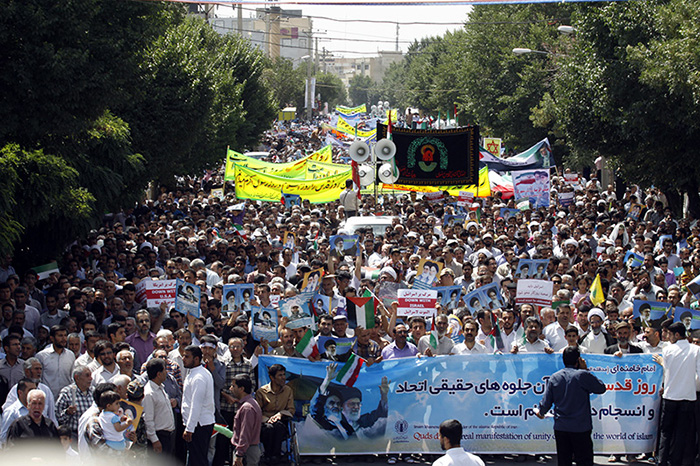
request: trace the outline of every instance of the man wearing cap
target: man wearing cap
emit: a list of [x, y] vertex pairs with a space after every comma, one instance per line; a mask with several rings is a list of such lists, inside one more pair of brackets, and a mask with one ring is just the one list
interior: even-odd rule
[[340, 314], [333, 317], [333, 336], [337, 338], [350, 338], [354, 336], [353, 330], [348, 327], [348, 321], [347, 316]]

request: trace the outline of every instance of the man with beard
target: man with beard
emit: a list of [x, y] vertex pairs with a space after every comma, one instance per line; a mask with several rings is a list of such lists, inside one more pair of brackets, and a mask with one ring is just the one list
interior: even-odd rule
[[264, 446], [265, 456], [270, 464], [278, 464], [281, 451], [281, 444], [287, 436], [287, 423], [294, 413], [294, 398], [292, 389], [286, 384], [286, 368], [279, 364], [274, 364], [269, 367], [268, 372], [270, 383], [263, 386], [257, 390], [255, 398], [262, 411], [262, 425], [260, 437]]
[[463, 432], [462, 424], [457, 419], [449, 419], [441, 423], [439, 427], [439, 438], [441, 449], [447, 453], [433, 462], [433, 466], [484, 466], [484, 462], [477, 456], [464, 450], [461, 446], [461, 440]]
[[615, 327], [617, 343], [606, 348], [604, 352], [606, 354], [613, 354], [616, 356], [620, 357], [624, 354], [636, 354], [643, 353], [643, 350], [637, 346], [630, 344], [629, 339], [631, 332], [631, 327], [629, 323], [624, 321], [617, 324], [616, 329]]
[[343, 400], [341, 414], [342, 414], [341, 427], [341, 432], [344, 438], [349, 438], [353, 436], [357, 436], [361, 438], [369, 438], [383, 435], [388, 413], [388, 402], [389, 382], [388, 377], [383, 376], [379, 387], [381, 396], [380, 401], [377, 408], [369, 413], [361, 414], [362, 408], [362, 394], [360, 390], [354, 387], [342, 387]]
[[514, 342], [510, 353], [539, 353], [544, 352], [550, 354], [555, 351], [551, 348], [550, 348], [546, 341], [539, 338], [542, 330], [542, 323], [535, 317], [528, 317], [525, 323], [526, 329], [526, 338], [525, 338], [518, 342]]
[[516, 315], [513, 309], [508, 308], [502, 310], [501, 317], [501, 332], [500, 332], [504, 348], [512, 348], [513, 343], [525, 336], [521, 326], [515, 328]]
[[603, 331], [603, 324], [605, 316], [602, 310], [598, 308], [593, 308], [588, 312], [589, 327], [589, 331], [584, 334], [579, 340], [579, 345], [587, 350], [588, 353], [599, 354], [603, 354], [606, 348], [615, 344], [615, 339]]
[[478, 324], [473, 319], [468, 318], [463, 325], [464, 342], [454, 346], [454, 354], [488, 354], [488, 351], [486, 347], [476, 341], [476, 336], [478, 332]]
[[326, 368], [326, 375], [319, 388], [310, 403], [311, 408], [305, 424], [313, 422], [320, 428], [328, 432], [334, 437], [338, 439], [346, 438], [340, 424], [342, 419], [341, 410], [342, 405], [341, 398], [341, 394], [337, 386], [331, 386], [331, 382], [336, 376], [337, 363], [331, 363]]
[[76, 355], [71, 351], [67, 350], [67, 330], [65, 326], [59, 325], [54, 325], [50, 331], [50, 335], [51, 345], [38, 353], [37, 356], [41, 363], [43, 368], [42, 378], [44, 383], [49, 386], [55, 398], [59, 395], [61, 389], [71, 383], [71, 374]]
[[448, 327], [448, 319], [446, 315], [442, 314], [435, 317], [435, 325], [438, 335], [437, 346], [432, 346], [431, 341], [431, 334], [427, 334], [421, 337], [418, 344], [418, 351], [422, 354], [429, 356], [444, 355], [453, 354], [454, 343], [450, 337], [446, 335]]
[[544, 330], [544, 334], [550, 345], [555, 351], [560, 351], [568, 345], [565, 336], [565, 332], [571, 322], [571, 307], [566, 304], [561, 304], [557, 307], [556, 314], [556, 321], [548, 325]]
[[100, 366], [93, 372], [92, 377], [93, 381], [91, 385], [95, 386], [101, 383], [110, 382], [116, 375], [120, 374], [120, 368], [116, 363], [114, 351], [114, 346], [109, 341], [101, 341], [96, 344], [94, 352], [96, 361], [100, 362]]

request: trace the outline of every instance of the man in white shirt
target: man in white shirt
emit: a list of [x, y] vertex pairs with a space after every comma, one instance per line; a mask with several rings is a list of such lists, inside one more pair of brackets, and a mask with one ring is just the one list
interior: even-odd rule
[[700, 376], [700, 347], [691, 344], [687, 339], [685, 326], [679, 321], [668, 326], [668, 331], [671, 344], [662, 350], [662, 358], [654, 354], [654, 360], [658, 363], [662, 363], [664, 372], [664, 388], [661, 418], [659, 450], [659, 466], [687, 464], [693, 464], [695, 453], [695, 437], [696, 433], [694, 415], [694, 406], [696, 399], [696, 392], [695, 379]]
[[542, 324], [536, 317], [532, 316], [527, 318], [525, 322], [526, 332], [526, 337], [519, 341], [514, 342], [510, 353], [540, 353], [542, 352], [550, 354], [555, 351], [550, 347], [546, 341], [539, 338], [542, 330]]
[[95, 347], [94, 353], [95, 355], [95, 361], [100, 363], [99, 367], [92, 374], [93, 377], [92, 386], [96, 386], [101, 383], [111, 382], [114, 377], [120, 374], [120, 368], [116, 363], [114, 351], [114, 347], [111, 342], [105, 341], [100, 341]]
[[461, 440], [463, 432], [463, 428], [460, 422], [455, 419], [449, 419], [441, 423], [439, 427], [439, 440], [442, 449], [446, 451], [446, 454], [435, 461], [432, 466], [484, 466], [483, 460], [474, 454], [466, 452], [461, 446]]
[[49, 386], [55, 398], [57, 398], [62, 388], [72, 383], [71, 373], [75, 359], [75, 354], [71, 351], [67, 350], [67, 330], [65, 326], [57, 325], [50, 329], [50, 336], [51, 344], [43, 350], [38, 353], [37, 357], [40, 361], [43, 367], [43, 373], [42, 378], [44, 383]]
[[453, 354], [454, 343], [450, 337], [446, 334], [448, 327], [448, 319], [446, 315], [442, 314], [435, 317], [435, 325], [438, 335], [438, 339], [436, 347], [433, 347], [431, 343], [431, 338], [432, 334], [427, 334], [421, 337], [418, 344], [418, 349], [420, 353], [429, 356], [444, 355]]
[[556, 311], [556, 321], [548, 325], [543, 332], [551, 347], [554, 351], [558, 351], [566, 347], [568, 344], [565, 337], [565, 330], [569, 327], [571, 320], [571, 309], [569, 305], [565, 304], [560, 304]]
[[588, 312], [589, 328], [590, 328], [588, 332], [580, 338], [579, 343], [581, 347], [586, 349], [588, 353], [599, 354], [603, 354], [606, 348], [615, 343], [615, 340], [608, 334], [603, 332], [603, 323], [605, 319], [605, 316], [602, 310], [598, 308], [593, 308]]
[[187, 460], [187, 466], [208, 466], [207, 454], [209, 442], [215, 421], [214, 382], [211, 372], [202, 365], [202, 352], [199, 347], [192, 345], [186, 348], [183, 357], [183, 363], [185, 368], [190, 370], [184, 383], [182, 401], [182, 413], [184, 428], [183, 438], [187, 444], [188, 455]]
[[476, 341], [476, 336], [478, 332], [478, 324], [472, 319], [467, 319], [464, 324], [463, 327], [464, 342], [456, 345], [453, 350], [454, 354], [488, 354], [489, 352], [485, 346], [477, 342]]
[[644, 328], [644, 340], [637, 345], [642, 348], [645, 353], [661, 353], [664, 348], [669, 345], [668, 341], [661, 341], [660, 331], [658, 328], [649, 326]]
[[167, 370], [165, 360], [158, 358], [152, 358], [146, 365], [146, 370], [149, 380], [144, 387], [143, 412], [143, 419], [145, 423], [147, 436], [155, 453], [172, 454], [175, 440], [175, 422], [171, 401], [165, 391], [163, 385], [167, 378]]
[[501, 315], [501, 336], [505, 351], [508, 351], [512, 346], [514, 342], [520, 339], [525, 335], [521, 327], [517, 329], [514, 328], [515, 320], [515, 310], [508, 308], [502, 310]]

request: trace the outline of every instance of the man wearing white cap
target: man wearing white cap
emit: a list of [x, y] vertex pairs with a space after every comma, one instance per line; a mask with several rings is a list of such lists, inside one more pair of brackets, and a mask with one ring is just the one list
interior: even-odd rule
[[587, 350], [588, 353], [599, 354], [604, 354], [604, 350], [609, 346], [615, 344], [615, 339], [603, 331], [603, 323], [606, 317], [600, 308], [592, 308], [588, 313], [589, 331], [579, 339], [579, 345]]

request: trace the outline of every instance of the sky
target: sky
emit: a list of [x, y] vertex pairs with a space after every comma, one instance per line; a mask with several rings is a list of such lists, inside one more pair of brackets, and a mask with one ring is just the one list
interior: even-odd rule
[[[365, 20], [384, 20], [399, 22], [399, 49], [404, 52], [414, 40], [426, 37], [442, 35], [447, 31], [461, 28], [472, 6], [464, 5], [373, 6], [353, 6], [281, 5], [282, 9], [301, 9], [303, 14], [312, 16], [314, 33], [319, 39], [319, 52], [323, 47], [339, 56], [352, 57], [376, 55], [379, 50], [396, 50], [396, 23], [370, 23]], [[219, 6], [216, 13], [219, 16], [234, 16], [233, 7]], [[361, 20], [356, 22], [339, 22], [324, 18], [340, 20]], [[252, 12], [244, 9], [243, 16], [248, 17]], [[434, 24], [409, 24], [416, 22], [429, 23]]]

